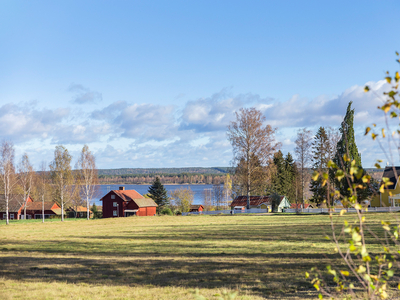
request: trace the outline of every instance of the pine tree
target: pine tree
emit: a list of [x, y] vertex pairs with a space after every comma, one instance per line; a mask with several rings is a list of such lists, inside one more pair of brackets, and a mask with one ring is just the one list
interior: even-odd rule
[[284, 160], [282, 152], [279, 150], [274, 156], [273, 161], [276, 171], [275, 175], [273, 179], [273, 191], [271, 192], [275, 192], [280, 195], [284, 195], [285, 193], [285, 160]]
[[284, 164], [285, 168], [284, 181], [284, 191], [283, 195], [288, 196], [286, 197], [290, 200], [288, 201], [296, 202], [296, 193], [297, 187], [296, 183], [297, 177], [298, 170], [297, 172], [297, 167], [290, 152], [289, 152], [285, 158]]
[[153, 200], [158, 204], [157, 211], [158, 213], [165, 207], [169, 205], [169, 199], [167, 193], [167, 191], [161, 182], [158, 176], [157, 176], [154, 181], [152, 185], [149, 188], [148, 192]]
[[[355, 166], [362, 169], [361, 155], [358, 150], [355, 140], [353, 124], [354, 120], [354, 109], [351, 108], [352, 101], [350, 101], [347, 108], [346, 114], [339, 130], [341, 135], [341, 137], [337, 144], [336, 149], [336, 154], [333, 161], [339, 168], [343, 170], [348, 174], [350, 173], [351, 163], [354, 159], [355, 163]], [[335, 180], [335, 184], [336, 188], [340, 193], [343, 197], [349, 197], [351, 193], [347, 179], [339, 181]], [[357, 195], [359, 201], [364, 199], [368, 197], [369, 189], [367, 188]], [[361, 178], [366, 173], [364, 169], [360, 178], [358, 179], [354, 176], [354, 183], [364, 185]], [[348, 157], [350, 161], [345, 161], [343, 158], [346, 153], [347, 158]]]
[[[328, 149], [329, 143], [328, 139], [327, 134], [324, 127], [320, 127], [317, 133], [314, 138], [312, 145], [312, 154], [313, 170], [319, 172], [324, 172], [327, 168], [327, 164], [329, 160], [329, 153]], [[311, 181], [310, 190], [314, 193], [312, 198], [317, 204], [322, 203], [326, 199], [327, 191], [327, 186], [322, 184], [322, 179], [320, 175], [316, 181]]]

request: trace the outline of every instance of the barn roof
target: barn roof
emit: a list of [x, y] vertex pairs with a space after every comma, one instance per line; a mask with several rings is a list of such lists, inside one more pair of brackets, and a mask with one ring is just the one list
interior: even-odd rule
[[[301, 203], [292, 203], [290, 207], [290, 208], [297, 209], [295, 208], [299, 209], [302, 208], [303, 204]], [[304, 206], [305, 209], [309, 208], [313, 208], [313, 206], [308, 203], [305, 203]]]
[[400, 166], [395, 167], [393, 166], [386, 166], [384, 172], [382, 176], [390, 179], [388, 180], [394, 184], [387, 187], [390, 189], [395, 189], [395, 187], [397, 183], [396, 177], [398, 178], [400, 175]]
[[159, 206], [154, 202], [154, 200], [150, 198], [143, 198], [141, 199], [133, 199], [134, 202], [140, 207], [155, 207]]
[[[271, 200], [269, 196], [250, 196], [250, 206], [258, 206], [264, 203], [266, 203], [271, 204]], [[230, 206], [232, 207], [237, 206], [247, 206], [247, 196], [237, 196], [232, 202]], [[284, 196], [281, 196], [281, 200], [282, 200]]]
[[[18, 212], [21, 208], [23, 205], [22, 196], [17, 194], [11, 194], [9, 200], [8, 207], [9, 205], [9, 212]], [[4, 212], [6, 211], [6, 207], [5, 196], [4, 194], [0, 194], [0, 211]], [[30, 198], [29, 195], [28, 198]]]
[[[27, 205], [26, 209], [29, 210], [42, 210], [42, 202], [38, 201], [36, 202], [29, 202]], [[57, 209], [58, 208], [60, 207], [54, 202], [49, 202], [51, 201], [46, 202], [45, 200], [44, 205], [44, 210], [52, 210], [52, 209], [55, 204]]]
[[69, 207], [65, 210], [68, 211], [83, 212], [87, 212], [87, 208], [83, 206], [79, 206], [75, 207], [71, 206], [72, 207]]
[[190, 209], [199, 209], [201, 206], [204, 210], [204, 206], [202, 205], [192, 205], [191, 204]]

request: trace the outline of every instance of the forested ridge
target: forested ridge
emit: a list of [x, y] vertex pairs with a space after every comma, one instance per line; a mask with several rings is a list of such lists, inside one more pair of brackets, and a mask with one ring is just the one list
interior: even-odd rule
[[232, 168], [228, 167], [211, 167], [207, 168], [203, 167], [188, 167], [184, 168], [131, 168], [109, 169], [98, 169], [98, 175], [131, 175], [129, 174], [136, 175], [150, 174], [165, 175], [169, 175], [173, 174], [175, 175], [184, 173], [203, 174], [221, 174], [221, 175], [229, 173]]
[[108, 184], [112, 183], [117, 184], [150, 184], [154, 181], [155, 177], [159, 177], [161, 182], [164, 184], [219, 184], [223, 182], [226, 175], [231, 171], [231, 167], [212, 167], [208, 168], [198, 167], [190, 167], [186, 168], [133, 168], [111, 169], [98, 169], [99, 184]]

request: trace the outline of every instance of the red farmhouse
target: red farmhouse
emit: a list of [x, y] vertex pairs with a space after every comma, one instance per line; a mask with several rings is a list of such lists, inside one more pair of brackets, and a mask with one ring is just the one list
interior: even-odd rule
[[103, 218], [117, 217], [140, 216], [152, 216], [156, 215], [156, 207], [158, 206], [152, 199], [144, 197], [134, 190], [125, 190], [124, 187], [120, 187], [119, 190], [113, 190], [100, 199], [100, 201], [103, 201]]

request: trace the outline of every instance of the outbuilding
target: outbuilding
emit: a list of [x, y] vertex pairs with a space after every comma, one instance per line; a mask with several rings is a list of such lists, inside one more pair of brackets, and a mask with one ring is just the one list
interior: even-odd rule
[[189, 212], [200, 212], [200, 213], [204, 210], [204, 206], [202, 205], [191, 205], [190, 208]]

